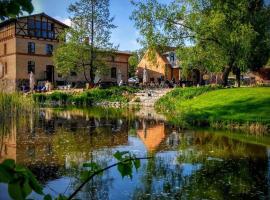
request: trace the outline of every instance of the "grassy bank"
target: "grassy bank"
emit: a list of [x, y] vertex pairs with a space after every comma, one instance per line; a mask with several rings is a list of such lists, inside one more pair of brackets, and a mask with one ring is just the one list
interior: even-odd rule
[[259, 87], [257, 88], [246, 88], [220, 89], [207, 87], [205, 88], [196, 88], [176, 89], [171, 92], [159, 100], [156, 105], [156, 108], [165, 113], [170, 113], [170, 119], [178, 123], [185, 123], [195, 125], [200, 125], [211, 126], [217, 128], [242, 129], [245, 130], [250, 129], [251, 132], [255, 131], [255, 132], [259, 131], [268, 132], [270, 121], [270, 88]]
[[18, 93], [7, 94], [5, 93], [0, 93], [0, 117], [5, 117], [15, 115], [18, 113], [23, 113], [27, 112], [32, 111], [32, 110], [34, 106], [34, 101], [30, 98]]
[[124, 87], [113, 87], [106, 89], [93, 89], [80, 93], [55, 92], [49, 94], [41, 93], [33, 94], [33, 97], [34, 101], [40, 104], [55, 105], [68, 105], [85, 106], [89, 106], [97, 103], [106, 102], [117, 102], [126, 103], [130, 101], [133, 97], [133, 94], [138, 91], [136, 90], [138, 89], [122, 86]]

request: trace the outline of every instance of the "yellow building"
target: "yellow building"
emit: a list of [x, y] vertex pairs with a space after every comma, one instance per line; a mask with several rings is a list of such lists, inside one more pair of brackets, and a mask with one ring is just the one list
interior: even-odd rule
[[143, 71], [146, 70], [147, 72], [147, 81], [150, 82], [156, 82], [161, 78], [164, 80], [172, 80], [179, 81], [180, 79], [180, 70], [178, 61], [176, 55], [174, 51], [170, 51], [163, 53], [157, 52], [157, 51], [150, 53], [149, 49], [143, 57], [138, 65], [138, 75], [141, 80], [143, 77]]

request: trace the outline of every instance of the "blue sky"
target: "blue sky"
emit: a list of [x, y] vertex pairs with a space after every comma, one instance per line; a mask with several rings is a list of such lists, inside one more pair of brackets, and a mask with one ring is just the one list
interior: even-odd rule
[[[138, 31], [134, 27], [134, 22], [129, 19], [133, 9], [131, 3], [127, 0], [111, 0], [110, 4], [111, 15], [115, 17], [114, 23], [117, 27], [113, 32], [112, 36], [112, 40], [115, 45], [120, 45], [118, 50], [136, 50], [140, 48], [140, 46], [136, 41], [139, 36]], [[69, 14], [67, 11], [68, 6], [76, 0], [32, 0], [34, 5], [35, 9], [34, 13], [44, 12], [49, 15], [62, 21], [68, 23]]]

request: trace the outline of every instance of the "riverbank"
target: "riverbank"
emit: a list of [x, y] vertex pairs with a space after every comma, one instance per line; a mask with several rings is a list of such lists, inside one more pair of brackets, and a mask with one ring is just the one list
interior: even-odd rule
[[175, 89], [160, 99], [155, 106], [161, 112], [166, 114], [170, 121], [176, 123], [185, 125], [208, 126], [215, 128], [222, 128], [236, 130], [242, 130], [246, 132], [259, 133], [265, 133], [269, 132], [270, 122], [270, 104], [269, 106], [270, 98], [270, 88], [265, 87], [251, 88], [239, 88], [225, 89], [209, 87], [202, 87], [200, 88], [184, 88], [186, 89], [179, 88]]
[[36, 93], [32, 95], [35, 102], [41, 105], [54, 106], [66, 106], [70, 105], [81, 106], [88, 106], [106, 104], [112, 104], [117, 106], [120, 104], [126, 104], [134, 98], [134, 93], [138, 91], [138, 89], [125, 86], [120, 87], [113, 87], [106, 89], [98, 89], [98, 88], [85, 91], [81, 92], [60, 91], [56, 91], [49, 93]]

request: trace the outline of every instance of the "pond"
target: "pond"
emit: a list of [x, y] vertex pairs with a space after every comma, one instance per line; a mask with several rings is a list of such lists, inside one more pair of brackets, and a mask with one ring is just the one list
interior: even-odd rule
[[[201, 129], [182, 130], [181, 128], [171, 124], [161, 115], [156, 114], [153, 110], [119, 109], [108, 109], [95, 107], [87, 110], [71, 109], [43, 109], [37, 114], [22, 116], [4, 123], [0, 123], [0, 162], [7, 158], [13, 159], [18, 163], [25, 165], [33, 172], [44, 187], [44, 192], [56, 197], [58, 193], [70, 194], [78, 187], [83, 163], [94, 161], [105, 167], [115, 162], [112, 155], [117, 151], [129, 151], [139, 156], [153, 156], [153, 159], [142, 161], [141, 166], [138, 171], [134, 170], [132, 178], [122, 178], [116, 168], [112, 168], [88, 183], [78, 195], [78, 199], [109, 199], [113, 200], [126, 199], [268, 199], [270, 192], [270, 138], [265, 136], [250, 136], [245, 134]], [[8, 200], [7, 186], [0, 183], [0, 199]], [[43, 199], [33, 192], [31, 199]]]

